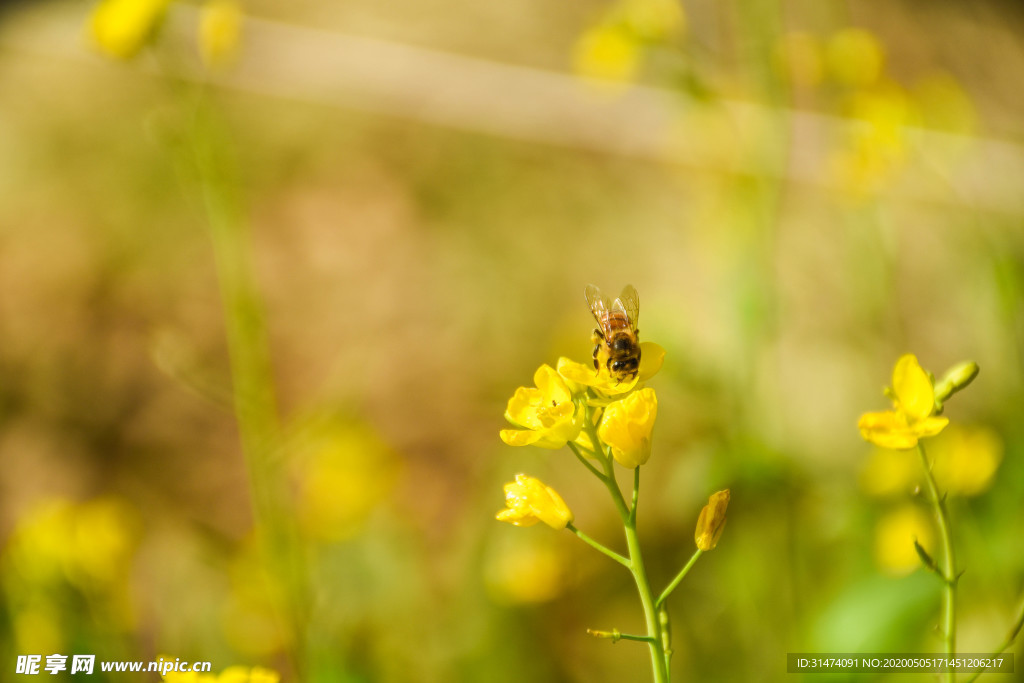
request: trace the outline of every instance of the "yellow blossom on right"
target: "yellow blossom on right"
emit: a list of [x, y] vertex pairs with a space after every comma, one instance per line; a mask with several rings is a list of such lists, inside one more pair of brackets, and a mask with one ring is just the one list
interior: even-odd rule
[[941, 432], [948, 423], [948, 418], [933, 415], [936, 409], [935, 392], [932, 378], [921, 366], [914, 354], [905, 354], [898, 359], [893, 372], [893, 383], [889, 394], [893, 397], [894, 410], [865, 413], [858, 422], [858, 427], [863, 438], [880, 447], [900, 450], [914, 448], [920, 438], [934, 436]]

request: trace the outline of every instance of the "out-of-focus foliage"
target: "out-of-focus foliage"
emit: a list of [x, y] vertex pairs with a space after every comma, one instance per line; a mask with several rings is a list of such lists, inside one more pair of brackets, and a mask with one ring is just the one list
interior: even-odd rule
[[[975, 204], [1023, 155], [1024, 16], [1004, 2], [921, 11], [919, 4], [621, 1], [574, 3], [336, 2], [104, 3], [25, 3], [6, 12], [0, 30], [0, 533], [0, 665], [9, 677], [17, 654], [90, 652], [105, 660], [154, 660], [162, 654], [213, 662], [213, 673], [273, 671], [286, 683], [381, 681], [621, 681], [648, 667], [644, 649], [586, 637], [586, 628], [643, 629], [629, 574], [562, 531], [497, 524], [501, 485], [526, 470], [557, 491], [579, 528], [617, 551], [625, 546], [606, 498], [565, 451], [506, 447], [497, 436], [510, 394], [563, 355], [589, 368], [594, 322], [582, 295], [586, 283], [640, 291], [640, 338], [663, 346], [665, 363], [647, 383], [658, 391], [658, 435], [643, 472], [642, 542], [651, 580], [662, 586], [693, 551], [693, 531], [709, 491], [730, 489], [728, 531], [672, 597], [676, 680], [783, 680], [786, 651], [938, 651], [939, 584], [921, 568], [912, 539], [934, 551], [934, 522], [919, 498], [920, 463], [861, 441], [857, 416], [887, 406], [881, 387], [894, 359], [911, 350], [934, 369], [971, 357], [983, 368], [972, 388], [943, 409], [951, 423], [929, 449], [954, 522], [960, 577], [960, 650], [980, 653], [1000, 643], [1024, 590], [1024, 428], [1024, 232], [1019, 205]], [[409, 61], [352, 62], [313, 53], [293, 64], [259, 41], [271, 25], [305, 26], [350, 48], [384, 40], [441, 52], [450, 65], [472, 57], [526, 67], [509, 73], [479, 60], [461, 74], [537, 76], [533, 129], [504, 121], [446, 75], [424, 100], [391, 92]], [[275, 476], [257, 481], [235, 417], [259, 397], [239, 395], [225, 306], [264, 313], [266, 355], [281, 428], [263, 463]], [[251, 266], [251, 300], [221, 300], [226, 265], [211, 246], [210, 205], [231, 211]], [[545, 70], [561, 72], [593, 109], [550, 112]], [[628, 153], [641, 133], [664, 129], [664, 150], [695, 150], [693, 158]], [[322, 85], [325, 97], [302, 101], [270, 87], [272, 76]], [[151, 681], [153, 676], [95, 673], [94, 681]], [[657, 91], [658, 117], [637, 102]], [[572, 132], [601, 129], [582, 146]], [[455, 102], [463, 118], [435, 114]]]

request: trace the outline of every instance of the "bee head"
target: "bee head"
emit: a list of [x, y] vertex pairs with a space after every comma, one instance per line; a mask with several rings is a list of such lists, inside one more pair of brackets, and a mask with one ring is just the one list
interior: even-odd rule
[[624, 360], [618, 360], [611, 363], [611, 370], [616, 373], [621, 372], [632, 374], [636, 372], [638, 368], [638, 360], [632, 358]]

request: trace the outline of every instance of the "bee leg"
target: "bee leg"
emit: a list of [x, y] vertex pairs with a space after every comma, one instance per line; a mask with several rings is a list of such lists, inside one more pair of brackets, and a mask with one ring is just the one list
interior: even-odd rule
[[592, 336], [592, 341], [595, 345], [592, 353], [595, 370], [599, 370], [599, 362], [598, 358], [600, 350], [601, 344], [605, 339], [602, 333], [598, 329], [594, 329]]

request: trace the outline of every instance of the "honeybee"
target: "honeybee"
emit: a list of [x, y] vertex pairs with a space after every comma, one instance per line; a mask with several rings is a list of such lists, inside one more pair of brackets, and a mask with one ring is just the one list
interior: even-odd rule
[[600, 370], [603, 365], [617, 382], [630, 381], [637, 375], [641, 356], [637, 324], [639, 312], [639, 301], [636, 289], [631, 285], [625, 286], [619, 296], [611, 303], [595, 285], [588, 285], [585, 291], [585, 297], [598, 324], [598, 328], [594, 330], [592, 337], [595, 344], [593, 355], [595, 368]]

